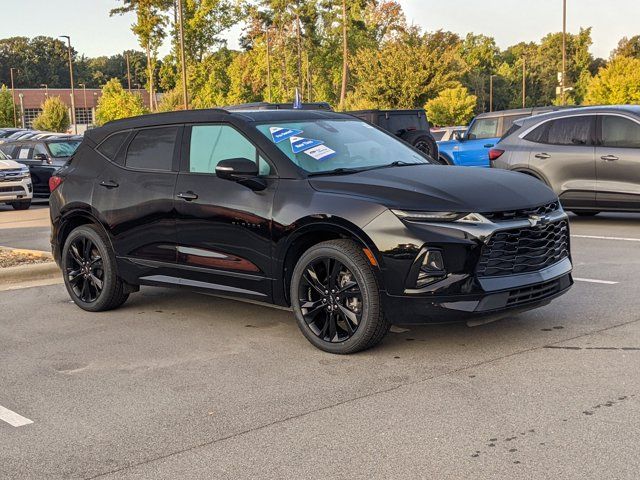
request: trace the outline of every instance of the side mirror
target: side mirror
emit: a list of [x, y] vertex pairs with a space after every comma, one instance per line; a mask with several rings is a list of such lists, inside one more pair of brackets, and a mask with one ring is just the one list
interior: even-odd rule
[[246, 158], [234, 158], [220, 161], [215, 168], [216, 174], [219, 178], [234, 181], [254, 190], [262, 190], [267, 187], [265, 181], [259, 177], [259, 171], [257, 163]]
[[465, 136], [464, 132], [459, 131], [457, 130], [458, 131], [454, 131], [453, 136], [455, 140], [460, 141], [464, 141]]
[[47, 155], [40, 153], [34, 155], [34, 160], [43, 161], [47, 162], [48, 160], [48, 159]]

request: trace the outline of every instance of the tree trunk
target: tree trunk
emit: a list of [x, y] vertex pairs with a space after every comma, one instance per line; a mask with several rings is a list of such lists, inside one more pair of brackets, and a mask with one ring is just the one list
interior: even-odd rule
[[153, 91], [153, 68], [149, 43], [147, 43], [146, 47], [146, 51], [148, 71], [149, 98], [149, 102], [150, 110], [153, 111], [154, 109], [154, 105], [153, 98], [154, 100]]
[[297, 67], [298, 79], [297, 83], [300, 94], [304, 97], [303, 79], [302, 64], [302, 55], [301, 38], [300, 19], [298, 14], [296, 14], [296, 26], [297, 48]]
[[343, 26], [342, 30], [343, 38], [343, 58], [342, 81], [340, 97], [340, 108], [342, 111], [345, 107], [346, 92], [347, 88], [348, 66], [348, 48], [347, 25], [347, 17], [346, 0], [342, 0], [342, 6]]

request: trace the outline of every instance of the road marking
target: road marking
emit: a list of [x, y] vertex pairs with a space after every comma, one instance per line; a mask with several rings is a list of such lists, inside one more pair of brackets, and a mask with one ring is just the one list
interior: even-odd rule
[[604, 236], [584, 235], [571, 235], [571, 237], [576, 238], [595, 239], [604, 240], [625, 241], [636, 242], [640, 242], [640, 238], [636, 238], [614, 237]]
[[612, 281], [600, 280], [594, 279], [582, 278], [578, 278], [574, 277], [574, 280], [577, 281], [589, 283], [593, 283], [609, 285], [615, 285], [619, 283], [620, 282]]
[[33, 421], [14, 412], [0, 405], [0, 420], [4, 421], [15, 427], [18, 427], [34, 423]]

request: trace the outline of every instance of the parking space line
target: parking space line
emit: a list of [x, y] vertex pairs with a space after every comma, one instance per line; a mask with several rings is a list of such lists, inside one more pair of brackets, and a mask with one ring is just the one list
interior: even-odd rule
[[606, 236], [584, 235], [571, 235], [571, 237], [576, 238], [594, 239], [603, 240], [625, 241], [636, 242], [640, 242], [640, 238], [615, 237]]
[[589, 283], [593, 283], [609, 285], [615, 285], [619, 283], [620, 282], [612, 281], [602, 280], [583, 278], [578, 278], [574, 277], [575, 282], [576, 281]]
[[33, 421], [14, 412], [0, 405], [0, 420], [4, 421], [15, 427], [18, 427], [34, 423]]

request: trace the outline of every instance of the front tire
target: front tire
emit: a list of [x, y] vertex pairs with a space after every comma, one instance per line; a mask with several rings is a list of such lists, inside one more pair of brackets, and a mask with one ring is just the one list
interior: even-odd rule
[[30, 208], [32, 202], [31, 200], [27, 200], [25, 201], [20, 201], [12, 202], [11, 205], [15, 210], [26, 210]]
[[332, 240], [315, 245], [305, 252], [299, 260], [293, 272], [290, 292], [293, 308], [299, 328], [308, 340], [319, 349], [336, 354], [350, 354], [370, 348], [379, 343], [389, 330], [390, 326], [382, 311], [379, 287], [373, 268], [359, 245], [352, 240]]
[[104, 311], [114, 309], [122, 305], [128, 298], [123, 280], [119, 278], [116, 272], [115, 255], [104, 232], [94, 225], [82, 225], [71, 232], [67, 238], [64, 245], [61, 258], [61, 264], [65, 285], [72, 300], [82, 309], [93, 312]]

